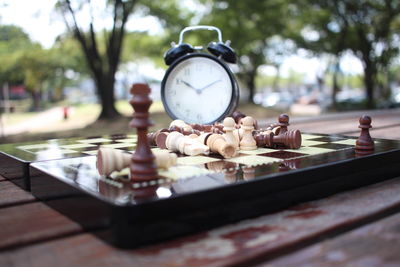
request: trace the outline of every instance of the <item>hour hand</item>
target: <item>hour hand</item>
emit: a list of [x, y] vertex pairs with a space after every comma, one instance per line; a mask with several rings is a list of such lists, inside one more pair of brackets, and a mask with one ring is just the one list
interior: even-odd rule
[[181, 82], [187, 86], [191, 88], [197, 92], [197, 89], [189, 83], [183, 80], [180, 80], [180, 82]]

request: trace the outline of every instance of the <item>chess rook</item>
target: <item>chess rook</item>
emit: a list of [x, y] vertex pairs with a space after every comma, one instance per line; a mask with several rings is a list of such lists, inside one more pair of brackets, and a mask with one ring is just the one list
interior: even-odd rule
[[359, 137], [356, 141], [356, 145], [355, 148], [356, 154], [360, 155], [364, 155], [371, 154], [374, 150], [374, 142], [370, 135], [369, 130], [372, 126], [371, 125], [371, 121], [372, 121], [370, 117], [366, 115], [363, 115], [359, 120], [360, 126], [359, 124], [359, 128], [361, 128], [361, 132]]
[[257, 147], [273, 147], [273, 141], [274, 133], [270, 130], [266, 130], [268, 131], [260, 132], [253, 132], [253, 136], [256, 142]]
[[302, 141], [301, 132], [298, 130], [287, 130], [282, 133], [273, 136], [273, 144], [278, 147], [281, 146], [292, 149], [299, 149], [301, 146]]
[[143, 84], [137, 83], [132, 86], [130, 92], [133, 96], [130, 103], [134, 110], [133, 118], [130, 124], [130, 126], [137, 129], [137, 134], [138, 138], [136, 150], [132, 156], [130, 168], [131, 180], [133, 182], [138, 182], [154, 180], [158, 177], [155, 161], [155, 157], [152, 152], [147, 137], [148, 127], [153, 125], [149, 117], [149, 108], [152, 103], [152, 101], [149, 96], [151, 90], [147, 84]]

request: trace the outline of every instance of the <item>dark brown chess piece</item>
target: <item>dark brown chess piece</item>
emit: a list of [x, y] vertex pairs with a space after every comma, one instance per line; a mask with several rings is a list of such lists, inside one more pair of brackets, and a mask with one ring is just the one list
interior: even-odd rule
[[256, 141], [257, 147], [273, 147], [273, 140], [274, 134], [271, 132], [273, 131], [267, 131], [263, 132], [253, 132], [253, 136]]
[[240, 120], [245, 117], [247, 116], [241, 112], [237, 110], [233, 112], [232, 117], [234, 119], [236, 124], [240, 124]]
[[301, 146], [302, 141], [301, 132], [298, 130], [287, 130], [282, 133], [282, 127], [281, 130], [279, 134], [273, 136], [273, 140], [274, 146], [278, 146], [276, 147], [282, 146], [286, 148], [295, 149], [299, 149]]
[[373, 153], [374, 149], [374, 142], [370, 135], [369, 130], [372, 126], [371, 125], [371, 117], [367, 116], [368, 115], [363, 115], [359, 120], [360, 126], [359, 124], [359, 128], [361, 128], [361, 132], [359, 137], [356, 141], [355, 151], [357, 155], [367, 155]]
[[278, 133], [276, 134], [281, 134], [287, 131], [288, 131], [289, 121], [289, 116], [286, 114], [281, 114], [278, 119], [278, 121], [277, 125], [280, 126], [280, 129]]
[[133, 182], [138, 182], [154, 180], [158, 177], [155, 162], [155, 157], [151, 151], [147, 135], [148, 127], [152, 126], [153, 124], [149, 117], [149, 108], [153, 101], [149, 98], [150, 90], [147, 84], [143, 84], [137, 83], [132, 86], [130, 92], [133, 96], [130, 103], [134, 110], [133, 118], [130, 124], [130, 126], [137, 129], [137, 133], [138, 139], [136, 149], [132, 156], [130, 168], [131, 180]]

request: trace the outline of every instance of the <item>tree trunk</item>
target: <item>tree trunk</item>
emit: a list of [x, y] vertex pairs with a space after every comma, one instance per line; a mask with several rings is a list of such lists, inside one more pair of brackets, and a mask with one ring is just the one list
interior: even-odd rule
[[273, 90], [274, 92], [278, 92], [279, 91], [279, 87], [280, 73], [280, 65], [274, 65], [275, 69], [276, 67], [276, 71], [277, 71], [273, 81], [273, 86], [272, 84]]
[[338, 76], [340, 64], [340, 62], [339, 58], [337, 58], [335, 63], [333, 75], [332, 79], [333, 79], [332, 95], [331, 97], [332, 103], [332, 107], [335, 111], [337, 108], [337, 102], [336, 98], [337, 94], [339, 91]]
[[255, 87], [255, 83], [256, 71], [251, 72], [247, 73], [246, 85], [247, 85], [249, 91], [248, 102], [249, 103], [254, 103]]
[[116, 110], [115, 106], [114, 85], [115, 79], [113, 75], [108, 75], [103, 76], [100, 82], [97, 82], [97, 86], [98, 94], [100, 98], [102, 109], [98, 118], [99, 119], [104, 119], [108, 120], [116, 118], [121, 117], [121, 114]]
[[374, 98], [373, 93], [375, 85], [376, 72], [374, 67], [372, 63], [368, 60], [364, 60], [364, 82], [366, 93], [367, 102], [366, 104], [367, 108], [374, 108], [375, 106]]

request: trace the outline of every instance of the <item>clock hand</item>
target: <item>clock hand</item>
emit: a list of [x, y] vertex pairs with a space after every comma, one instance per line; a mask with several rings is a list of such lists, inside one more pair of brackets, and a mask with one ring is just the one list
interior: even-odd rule
[[197, 90], [202, 91], [207, 88], [217, 83], [222, 81], [223, 80], [219, 79], [215, 81]]
[[189, 83], [183, 80], [179, 80], [187, 86], [193, 89], [194, 90], [198, 93], [198, 89], [197, 89], [194, 87]]

